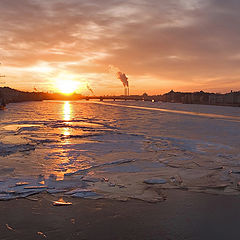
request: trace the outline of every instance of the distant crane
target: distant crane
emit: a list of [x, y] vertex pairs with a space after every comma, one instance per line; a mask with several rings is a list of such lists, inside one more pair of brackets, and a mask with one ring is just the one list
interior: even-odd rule
[[[3, 75], [0, 75], [0, 78], [5, 78], [7, 76]], [[0, 84], [6, 84], [6, 82], [0, 82]], [[1, 66], [1, 62], [0, 64]]]

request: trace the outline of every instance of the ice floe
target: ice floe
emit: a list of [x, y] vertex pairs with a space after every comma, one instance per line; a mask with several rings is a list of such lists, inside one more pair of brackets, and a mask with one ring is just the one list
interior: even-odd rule
[[148, 179], [143, 181], [145, 182], [143, 183], [150, 184], [164, 184], [168, 182], [164, 179]]
[[[164, 194], [164, 189], [187, 189], [191, 191], [197, 191], [221, 194], [240, 194], [240, 160], [239, 139], [240, 133], [239, 122], [231, 121], [231, 116], [239, 118], [239, 111], [233, 108], [221, 108], [217, 107], [169, 104], [162, 104], [161, 107], [175, 111], [151, 111], [149, 104], [140, 102], [118, 103], [114, 106], [106, 106], [93, 103], [74, 102], [72, 115], [66, 120], [62, 112], [63, 102], [41, 102], [39, 103], [23, 103], [20, 113], [15, 105], [9, 105], [9, 111], [5, 113], [0, 125], [0, 200], [6, 200], [24, 197], [44, 192], [58, 196], [66, 196], [82, 198], [106, 198], [126, 200], [132, 198], [147, 201], [161, 201], [165, 199]], [[123, 108], [129, 104], [146, 108], [146, 109]], [[211, 117], [202, 117], [206, 112], [216, 114]], [[188, 112], [192, 114], [178, 114], [179, 111]], [[226, 115], [226, 118], [215, 117], [219, 115]], [[195, 112], [202, 112], [200, 118]], [[45, 109], [44, 113], [41, 109]]]

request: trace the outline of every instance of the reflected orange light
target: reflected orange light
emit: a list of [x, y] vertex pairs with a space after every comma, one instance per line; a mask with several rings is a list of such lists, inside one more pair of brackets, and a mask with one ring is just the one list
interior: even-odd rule
[[[72, 118], [72, 107], [70, 102], [66, 101], [63, 106], [63, 120], [68, 121], [70, 121]], [[62, 129], [62, 133], [65, 137], [69, 137], [67, 136], [71, 135], [71, 130], [67, 127], [66, 127]], [[70, 142], [71, 141], [67, 138], [65, 138], [63, 142], [65, 143], [63, 144], [69, 144]]]
[[70, 135], [70, 131], [69, 128], [63, 128], [63, 135], [65, 136], [69, 136]]
[[71, 104], [67, 101], [66, 101], [63, 106], [63, 120], [67, 121], [71, 120], [72, 116], [72, 108]]
[[71, 133], [69, 128], [63, 128], [62, 133], [62, 134], [64, 137], [63, 141], [61, 142], [65, 145], [72, 143], [71, 142], [69, 138], [67, 137], [71, 135]]

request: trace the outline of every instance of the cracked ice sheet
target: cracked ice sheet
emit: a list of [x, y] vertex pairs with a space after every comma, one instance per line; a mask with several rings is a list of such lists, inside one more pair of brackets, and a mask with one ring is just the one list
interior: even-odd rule
[[[162, 190], [166, 188], [179, 188], [194, 191], [212, 192], [222, 194], [239, 194], [239, 185], [238, 187], [240, 164], [239, 140], [240, 132], [239, 123], [219, 119], [159, 112], [149, 110], [127, 109], [121, 107], [98, 105], [91, 103], [72, 103], [73, 113], [73, 119], [69, 121], [64, 120], [61, 114], [63, 103], [23, 103], [21, 110], [24, 115], [19, 115], [18, 109], [13, 109], [18, 105], [10, 105], [1, 125], [1, 137], [5, 138], [10, 135], [12, 143], [25, 140], [30, 144], [13, 144], [12, 149], [5, 141], [0, 147], [10, 150], [8, 155], [1, 158], [0, 165], [0, 180], [7, 183], [7, 178], [13, 179], [17, 177], [19, 181], [36, 180], [39, 174], [44, 175], [47, 180], [52, 173], [56, 177], [54, 184], [46, 181], [48, 187], [46, 191], [53, 194], [76, 189], [84, 184], [86, 191], [93, 191], [102, 196], [119, 199], [136, 198], [152, 201], [161, 200], [163, 196]], [[221, 114], [237, 117], [240, 115], [235, 108], [224, 108], [205, 106], [157, 104], [128, 102], [119, 104], [132, 104], [142, 106], [180, 110], [195, 112]], [[165, 180], [167, 184], [157, 184], [153, 186], [145, 185], [144, 180], [161, 179]], [[32, 114], [26, 115], [24, 108]], [[47, 110], [38, 112], [37, 108]], [[83, 168], [87, 171], [77, 172]], [[117, 162], [122, 159], [127, 162]], [[35, 148], [30, 148], [31, 144]]]

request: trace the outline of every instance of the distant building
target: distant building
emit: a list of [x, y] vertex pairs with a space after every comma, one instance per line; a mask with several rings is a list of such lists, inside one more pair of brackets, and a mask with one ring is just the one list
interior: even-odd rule
[[231, 91], [230, 93], [224, 94], [211, 94], [209, 100], [209, 104], [218, 105], [236, 106], [240, 106], [240, 91], [236, 92]]

